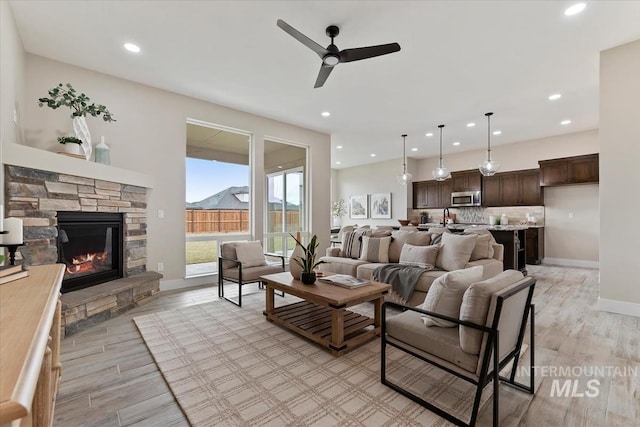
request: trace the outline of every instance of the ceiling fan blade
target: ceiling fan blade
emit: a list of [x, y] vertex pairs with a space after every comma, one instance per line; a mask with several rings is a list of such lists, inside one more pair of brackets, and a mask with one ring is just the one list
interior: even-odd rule
[[374, 57], [396, 52], [401, 50], [400, 46], [397, 42], [388, 44], [364, 47], [360, 48], [347, 49], [340, 51], [341, 61], [339, 62], [351, 62]]
[[277, 21], [277, 26], [279, 27], [306, 46], [318, 54], [322, 59], [328, 52], [326, 49], [297, 30], [279, 18]]
[[317, 79], [315, 83], [314, 88], [322, 87], [335, 66], [330, 66], [323, 63], [320, 69]]

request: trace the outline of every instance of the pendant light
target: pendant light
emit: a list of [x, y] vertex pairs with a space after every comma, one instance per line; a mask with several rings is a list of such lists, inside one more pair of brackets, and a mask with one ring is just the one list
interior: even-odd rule
[[406, 185], [411, 182], [412, 178], [412, 174], [408, 173], [407, 170], [406, 147], [406, 140], [407, 134], [402, 134], [404, 135], [401, 135], [403, 139], [403, 172], [402, 174], [397, 176], [397, 179], [400, 184], [405, 185]]
[[499, 170], [499, 165], [495, 161], [491, 160], [491, 151], [490, 140], [491, 134], [490, 121], [490, 117], [494, 114], [491, 112], [489, 112], [484, 115], [487, 116], [488, 124], [488, 141], [487, 156], [487, 160], [482, 163], [479, 167], [479, 170], [483, 176], [493, 176]]
[[444, 181], [451, 177], [449, 170], [443, 166], [442, 155], [442, 131], [445, 125], [439, 125], [438, 127], [440, 130], [440, 148], [439, 167], [431, 172], [433, 176], [436, 181]]

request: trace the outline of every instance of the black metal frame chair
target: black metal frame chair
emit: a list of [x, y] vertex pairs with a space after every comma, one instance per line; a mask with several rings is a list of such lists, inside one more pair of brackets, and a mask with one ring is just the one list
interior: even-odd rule
[[[498, 296], [491, 327], [460, 320], [432, 312], [391, 302], [384, 302], [382, 312], [381, 351], [381, 379], [382, 383], [449, 421], [460, 426], [475, 426], [483, 389], [493, 380], [493, 425], [498, 427], [499, 417], [499, 383], [502, 382], [523, 391], [534, 394], [535, 390], [534, 382], [535, 350], [534, 334], [535, 322], [535, 305], [531, 303], [535, 284], [535, 280], [528, 276], [523, 283], [503, 294]], [[426, 358], [409, 348], [404, 347], [396, 342], [387, 342], [386, 315], [386, 307], [391, 307], [418, 312], [449, 321], [484, 332], [487, 337], [486, 345], [478, 363], [481, 367], [481, 372], [477, 379], [465, 376], [434, 361]], [[462, 420], [394, 383], [390, 382], [386, 377], [386, 348], [387, 344], [473, 384], [476, 385], [475, 397], [469, 424]], [[498, 328], [504, 301], [527, 288], [528, 293], [515, 348], [500, 360], [491, 354], [499, 354], [500, 332]], [[530, 385], [526, 385], [516, 382], [515, 378], [527, 321], [530, 314]], [[500, 376], [500, 371], [513, 360], [513, 367], [509, 378]], [[488, 372], [491, 364], [492, 371]]]
[[[263, 289], [264, 285], [263, 281], [258, 278], [247, 280], [243, 280], [243, 267], [241, 262], [235, 259], [219, 256], [218, 261], [218, 296], [240, 307], [242, 306], [242, 285], [250, 283], [258, 283], [258, 288]], [[239, 284], [238, 285], [238, 302], [224, 295], [224, 280]], [[228, 277], [224, 277], [223, 261], [232, 262], [238, 269], [238, 278]], [[281, 259], [281, 271], [285, 272], [285, 256], [279, 254], [269, 253], [264, 253], [265, 257], [273, 257]], [[284, 298], [284, 293], [281, 294]]]

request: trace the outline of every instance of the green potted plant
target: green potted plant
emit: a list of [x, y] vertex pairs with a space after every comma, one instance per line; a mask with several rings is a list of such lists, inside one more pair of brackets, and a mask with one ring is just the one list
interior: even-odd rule
[[297, 238], [290, 234], [292, 238], [296, 241], [296, 246], [299, 246], [302, 250], [305, 256], [293, 257], [290, 259], [297, 264], [302, 269], [301, 280], [304, 284], [314, 284], [316, 280], [316, 274], [314, 269], [321, 264], [327, 263], [324, 261], [316, 261], [317, 254], [316, 250], [319, 245], [317, 242], [317, 235], [313, 235], [308, 245], [304, 246]]
[[64, 146], [66, 152], [72, 154], [78, 155], [82, 154], [81, 149], [82, 141], [76, 137], [70, 136], [64, 136], [59, 138], [58, 136], [57, 141]]
[[90, 98], [83, 93], [78, 94], [69, 82], [65, 86], [61, 83], [48, 91], [49, 97], [45, 97], [39, 98], [39, 106], [42, 107], [46, 105], [50, 108], [55, 109], [65, 106], [72, 110], [71, 117], [73, 120], [73, 128], [77, 139], [82, 141], [82, 148], [87, 159], [89, 159], [92, 151], [91, 138], [85, 117], [88, 115], [95, 117], [102, 116], [104, 121], [109, 122], [116, 121], [113, 117], [112, 113], [103, 105], [94, 103], [90, 103]]

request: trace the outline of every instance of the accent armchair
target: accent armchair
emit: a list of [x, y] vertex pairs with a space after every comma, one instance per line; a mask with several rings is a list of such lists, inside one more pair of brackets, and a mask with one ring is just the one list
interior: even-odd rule
[[[499, 420], [499, 385], [500, 381], [534, 395], [534, 306], [532, 302], [535, 280], [514, 270], [507, 270], [489, 279], [472, 284], [464, 293], [459, 319], [434, 312], [389, 302], [383, 303], [381, 341], [381, 382], [452, 423], [463, 426], [472, 426], [476, 423], [483, 389], [493, 380], [493, 425], [497, 427]], [[386, 369], [391, 369], [397, 357], [387, 359], [387, 344], [399, 350], [475, 385], [475, 396], [470, 418], [468, 423], [403, 387], [390, 381]], [[530, 382], [528, 386], [516, 382], [515, 377], [529, 315], [530, 319]], [[427, 322], [423, 321], [424, 315], [454, 323], [454, 327], [426, 326]], [[406, 310], [399, 315], [387, 317], [386, 312], [389, 307]], [[500, 371], [513, 361], [513, 366], [508, 378], [500, 376]]]
[[[258, 283], [259, 288], [263, 288], [264, 286], [260, 278], [261, 276], [285, 271], [285, 257], [278, 254], [264, 253], [261, 245], [259, 241], [249, 241], [247, 242], [226, 242], [221, 244], [221, 256], [219, 256], [218, 269], [218, 294], [220, 298], [223, 298], [241, 307], [242, 305], [242, 286], [249, 283]], [[224, 284], [226, 281], [238, 284], [238, 292], [237, 301], [236, 301], [224, 295]], [[268, 264], [267, 258], [280, 258], [280, 263], [276, 263]]]

